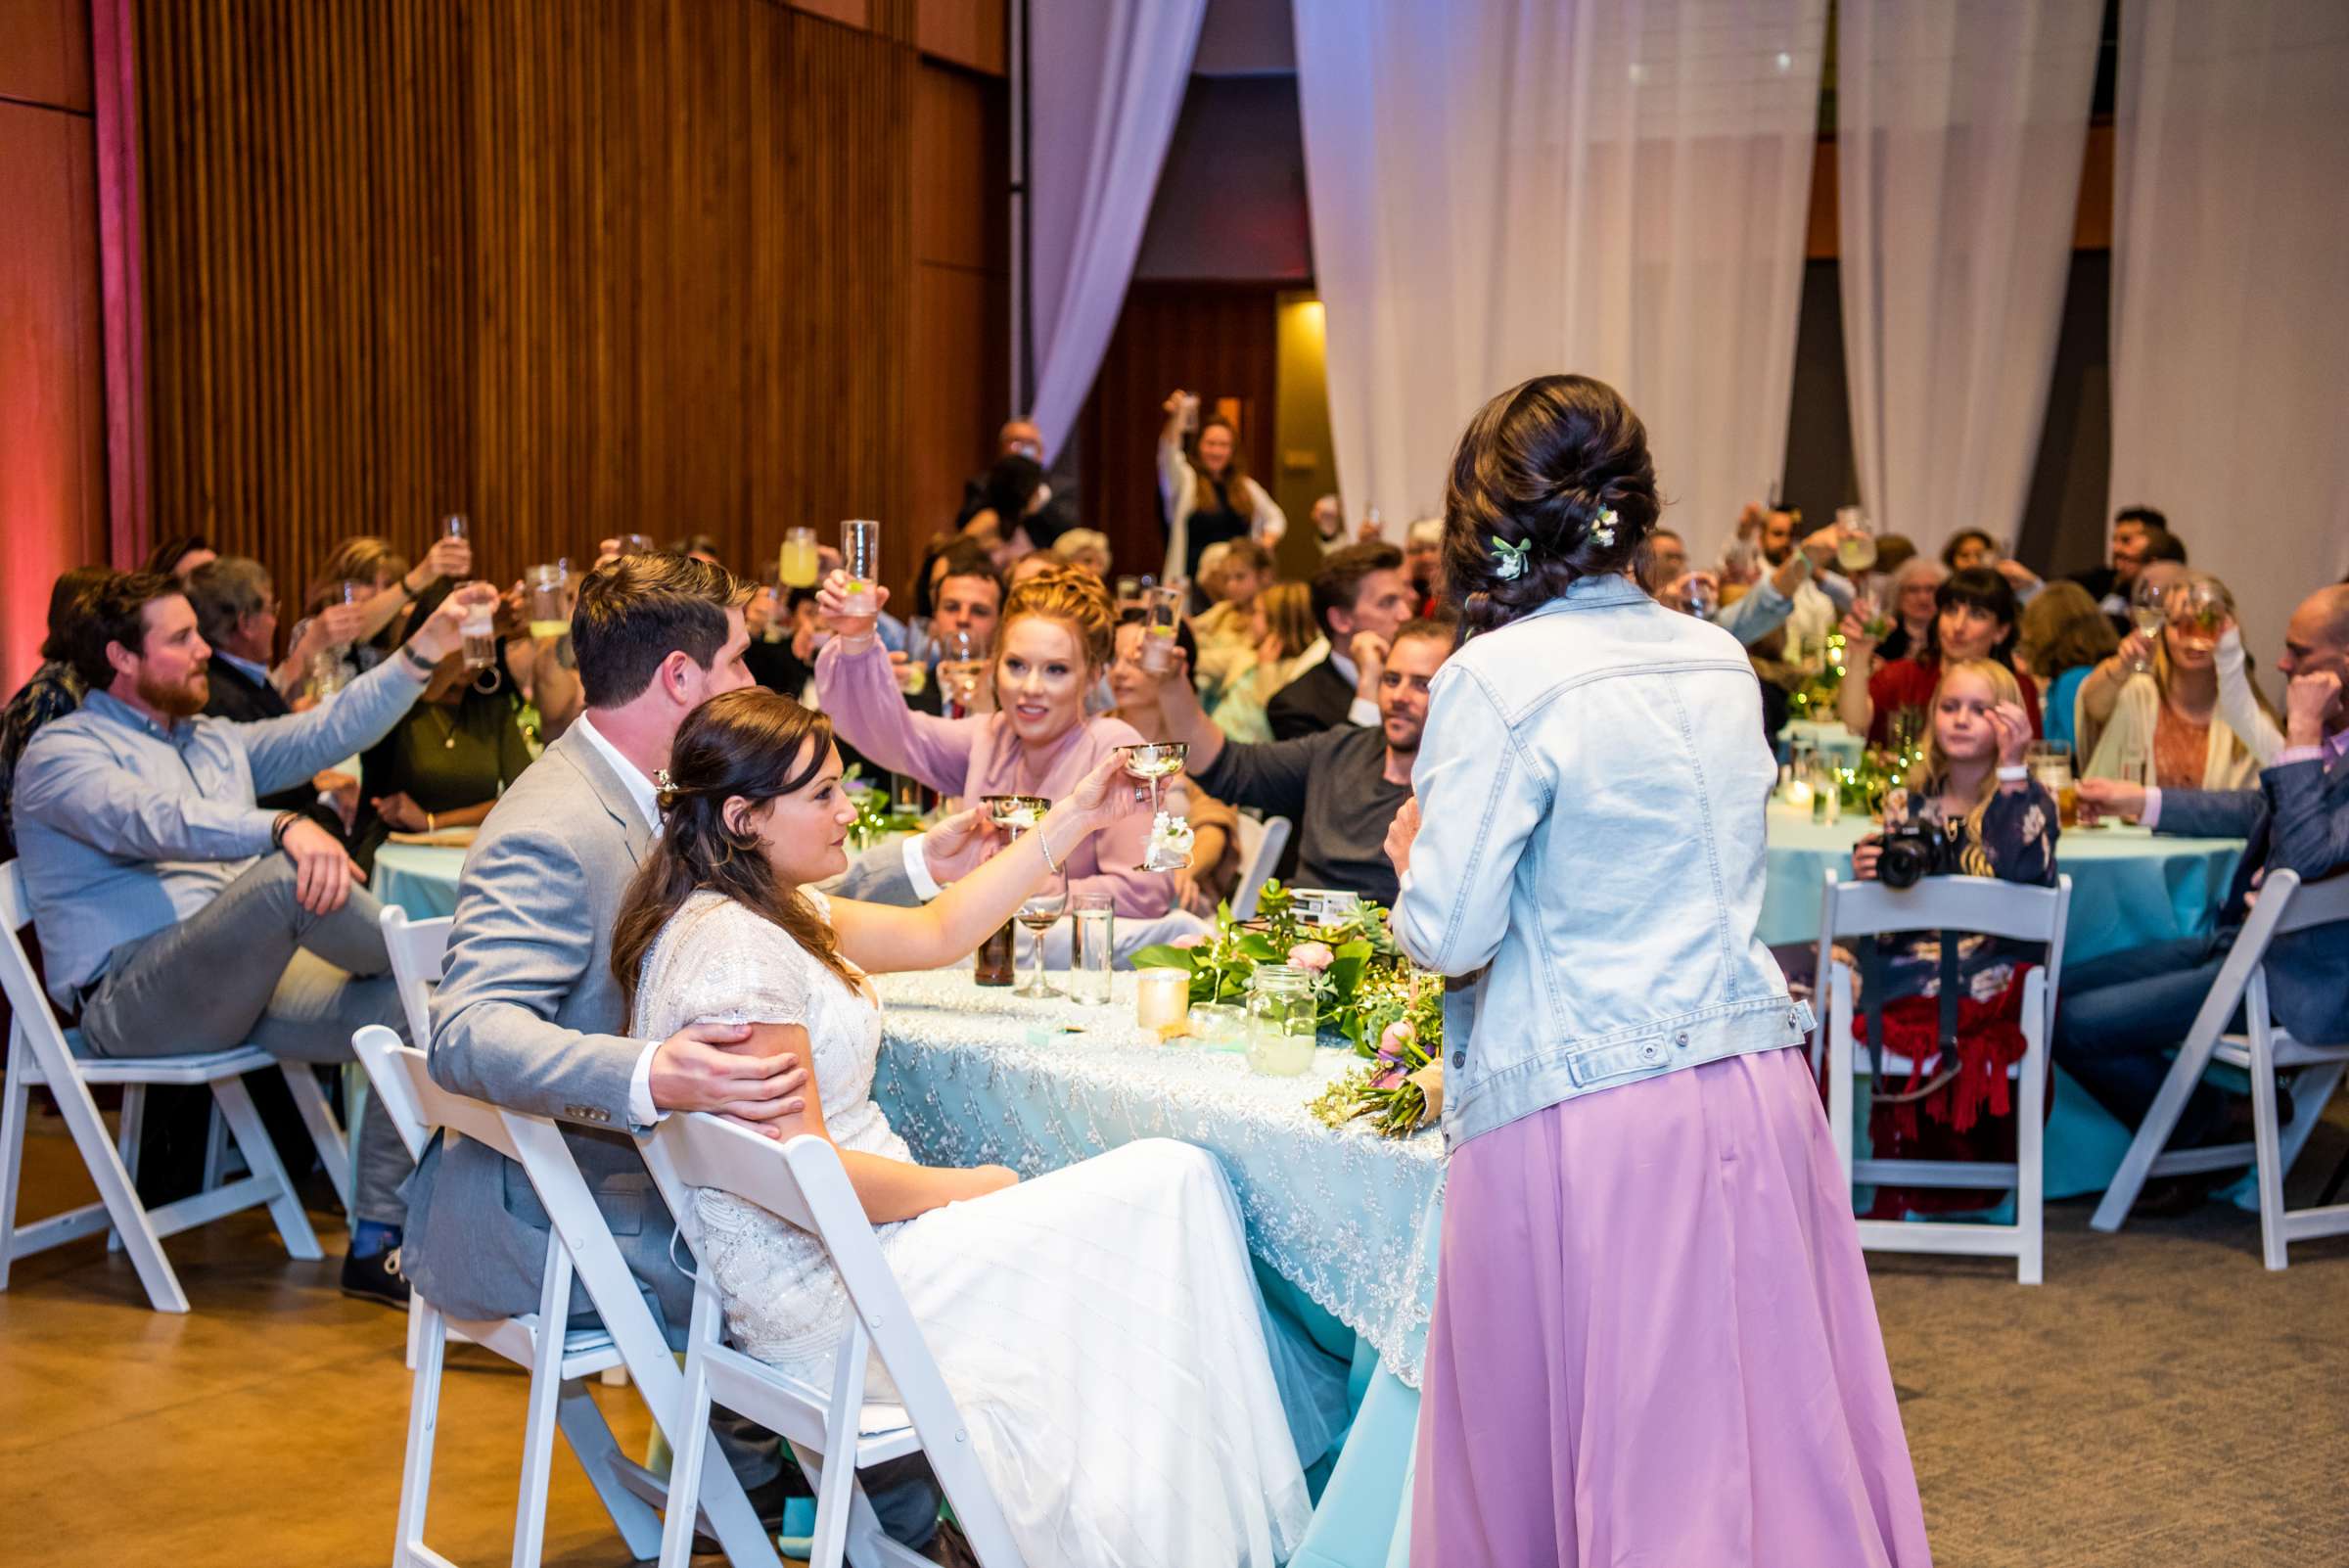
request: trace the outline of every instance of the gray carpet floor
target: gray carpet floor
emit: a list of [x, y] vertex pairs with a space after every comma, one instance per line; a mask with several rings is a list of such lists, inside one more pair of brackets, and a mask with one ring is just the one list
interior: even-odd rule
[[[2257, 1216], [2215, 1202], [2183, 1219], [2135, 1219], [2115, 1236], [2089, 1229], [2092, 1199], [2050, 1205], [2044, 1284], [2018, 1287], [2009, 1262], [1870, 1253], [1870, 1270], [1938, 1565], [1956, 1568], [2349, 1568], [2349, 1236], [2294, 1244], [2289, 1269], [2274, 1274], [2262, 1267]], [[2309, 1204], [2349, 1148], [2349, 1105], [2338, 1095], [2287, 1186], [2287, 1202]]]

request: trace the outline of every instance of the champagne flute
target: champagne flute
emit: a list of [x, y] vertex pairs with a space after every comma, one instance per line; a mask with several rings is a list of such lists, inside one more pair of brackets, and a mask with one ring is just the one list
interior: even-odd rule
[[1176, 742], [1133, 744], [1120, 748], [1127, 773], [1150, 784], [1153, 821], [1142, 863], [1132, 868], [1138, 871], [1167, 872], [1188, 868], [1194, 836], [1185, 819], [1171, 816], [1162, 807], [1162, 781], [1182, 771], [1187, 756], [1187, 744]]

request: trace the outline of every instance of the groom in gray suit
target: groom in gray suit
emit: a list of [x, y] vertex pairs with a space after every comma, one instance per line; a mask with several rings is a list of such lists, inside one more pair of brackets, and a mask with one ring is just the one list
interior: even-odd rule
[[[677, 1111], [717, 1112], [763, 1130], [804, 1107], [805, 1068], [792, 1057], [751, 1057], [728, 1049], [749, 1036], [746, 1026], [692, 1025], [658, 1042], [631, 1038], [610, 954], [615, 913], [659, 822], [652, 774], [665, 765], [677, 725], [704, 700], [753, 683], [743, 664], [747, 589], [722, 569], [680, 556], [633, 555], [601, 565], [583, 581], [571, 631], [587, 711], [499, 799], [465, 861], [441, 983], [432, 1006], [431, 1073], [442, 1086], [500, 1105], [560, 1120], [581, 1172], [657, 1320], [675, 1345], [689, 1320], [693, 1282], [670, 1258], [673, 1224], [626, 1130]], [[411, 1176], [403, 1268], [419, 1292], [454, 1316], [492, 1318], [536, 1311], [549, 1220], [522, 1170], [477, 1141], [434, 1142]], [[721, 1446], [763, 1515], [779, 1515], [783, 1481], [774, 1439], [718, 1422]], [[919, 1547], [937, 1523], [937, 1491], [924, 1473], [907, 1484], [868, 1491], [890, 1534]], [[574, 1318], [594, 1319], [583, 1290], [574, 1283]]]

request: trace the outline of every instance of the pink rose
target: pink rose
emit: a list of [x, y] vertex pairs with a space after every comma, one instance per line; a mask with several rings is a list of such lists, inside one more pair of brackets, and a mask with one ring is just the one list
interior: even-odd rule
[[1196, 947], [1207, 940], [1207, 933], [1192, 933], [1176, 938], [1171, 945], [1178, 948], [1187, 949]]
[[1287, 960], [1290, 965], [1317, 975], [1326, 971], [1334, 960], [1334, 951], [1326, 945], [1319, 942], [1306, 942], [1293, 946], [1288, 951]]
[[1388, 1025], [1382, 1033], [1378, 1049], [1380, 1057], [1389, 1060], [1397, 1060], [1401, 1058], [1406, 1045], [1415, 1041], [1415, 1027], [1409, 1020], [1398, 1019]]
[[1405, 1080], [1405, 1076], [1399, 1067], [1382, 1072], [1373, 1079], [1372, 1086], [1377, 1089], [1388, 1090], [1396, 1088]]

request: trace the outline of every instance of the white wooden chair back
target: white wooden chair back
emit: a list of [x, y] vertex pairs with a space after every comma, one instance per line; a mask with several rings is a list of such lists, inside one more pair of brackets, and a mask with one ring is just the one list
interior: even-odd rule
[[[2044, 1268], [2044, 1111], [2052, 1033], [2072, 884], [2066, 875], [2050, 889], [1971, 876], [1928, 876], [1906, 890], [1871, 881], [1843, 883], [1830, 871], [1822, 898], [1819, 974], [1823, 1022], [1814, 1043], [1814, 1060], [1823, 1059], [1831, 1133], [1849, 1179], [1922, 1187], [2014, 1187], [2014, 1224], [1860, 1221], [1862, 1245], [1875, 1250], [2014, 1256], [2020, 1283], [2039, 1284]], [[2045, 959], [2026, 976], [2019, 1022], [2025, 1052], [2013, 1068], [2017, 1156], [2013, 1163], [1857, 1159], [1854, 1075], [1874, 1065], [1853, 1037], [1859, 1013], [1851, 969], [1832, 957], [1837, 942], [1930, 929], [1950, 934], [1982, 934], [2046, 946]]]
[[1291, 836], [1292, 824], [1289, 818], [1276, 816], [1261, 821], [1243, 812], [1238, 819], [1237, 834], [1242, 869], [1230, 899], [1234, 919], [1244, 921], [1255, 918], [1262, 889], [1271, 878]]
[[414, 920], [399, 906], [386, 905], [381, 912], [380, 923], [400, 1000], [409, 1026], [409, 1039], [416, 1047], [429, 1049], [431, 1031], [429, 1011], [432, 992], [438, 983], [453, 916]]
[[[649, 1558], [659, 1547], [660, 1522], [653, 1506], [666, 1497], [666, 1483], [622, 1453], [582, 1380], [641, 1360], [654, 1372], [645, 1390], [657, 1426], [674, 1442], [673, 1410], [683, 1382], [666, 1343], [653, 1323], [556, 1126], [544, 1117], [503, 1109], [440, 1087], [430, 1077], [428, 1056], [380, 1025], [356, 1032], [353, 1044], [377, 1097], [412, 1150], [422, 1152], [436, 1129], [476, 1140], [520, 1163], [551, 1219], [536, 1313], [503, 1320], [450, 1320], [421, 1289], [411, 1301], [413, 1383], [394, 1568], [444, 1568], [446, 1560], [424, 1543], [445, 1345], [458, 1336], [492, 1350], [529, 1372], [523, 1469], [511, 1561], [519, 1567], [539, 1562], [543, 1544], [552, 1452], [558, 1431], [569, 1442], [635, 1560]], [[778, 1560], [728, 1470], [713, 1483], [710, 1510], [736, 1562], [765, 1568]], [[584, 1283], [606, 1322], [600, 1330], [567, 1328], [575, 1276]]]
[[[0, 860], [0, 987], [11, 1011], [4, 1084], [0, 1083], [0, 1290], [6, 1289], [13, 1260], [88, 1235], [107, 1234], [126, 1252], [154, 1309], [185, 1314], [191, 1307], [161, 1245], [162, 1238], [246, 1208], [265, 1204], [291, 1257], [311, 1262], [323, 1257], [314, 1233], [242, 1079], [249, 1071], [281, 1070], [332, 1174], [342, 1176], [343, 1140], [308, 1064], [282, 1064], [253, 1045], [187, 1053], [115, 1058], [77, 1057], [46, 995], [22, 936], [33, 918], [20, 864]], [[153, 1084], [207, 1086], [248, 1173], [150, 1211], [137, 1196], [135, 1174], [145, 1088]], [[19, 1226], [16, 1218], [31, 1088], [47, 1085], [99, 1195], [97, 1201]], [[93, 1084], [115, 1084], [123, 1091], [119, 1132], [110, 1136], [90, 1087]]]
[[[706, 1272], [698, 1278], [693, 1331], [688, 1350], [689, 1430], [700, 1437], [713, 1390], [731, 1407], [772, 1426], [816, 1457], [817, 1512], [812, 1568], [834, 1568], [852, 1547], [857, 1559], [916, 1563], [921, 1560], [882, 1537], [855, 1486], [869, 1355], [878, 1357], [966, 1538], [985, 1568], [1018, 1568], [1022, 1561], [990, 1486], [976, 1461], [960, 1416], [832, 1144], [806, 1133], [780, 1144], [710, 1115], [672, 1115], [640, 1143], [661, 1193], [675, 1214], [687, 1215], [697, 1186], [732, 1193], [815, 1235], [825, 1245], [852, 1308], [836, 1355], [835, 1383], [828, 1397], [723, 1345], [718, 1292]], [[683, 1568], [687, 1541], [673, 1522], [664, 1540], [664, 1568]], [[677, 1520], [687, 1511], [672, 1489], [670, 1518]]]
[[[2264, 1263], [2271, 1270], [2286, 1268], [2288, 1241], [2349, 1232], [2349, 1203], [2293, 1211], [2283, 1207], [2282, 1179], [2297, 1159], [2349, 1064], [2349, 1041], [2301, 1042], [2274, 1022], [2266, 964], [2276, 939], [2349, 921], [2349, 873], [2307, 884], [2288, 868], [2265, 876], [2256, 902], [2202, 1004], [2153, 1103], [2090, 1222], [2098, 1230], [2117, 1231], [2149, 1177], [2253, 1164], [2259, 1190]], [[2254, 1139], [2248, 1147], [2240, 1142], [2164, 1152], [2196, 1084], [2214, 1059], [2244, 1070], [2251, 1077]], [[2296, 1103], [2293, 1125], [2285, 1130], [2278, 1114], [2278, 1067], [2298, 1070], [2288, 1090]], [[2239, 1006], [2246, 1022], [2243, 1035], [2227, 1032]]]

